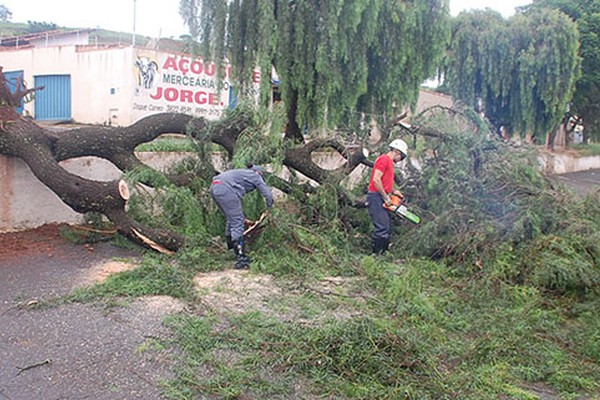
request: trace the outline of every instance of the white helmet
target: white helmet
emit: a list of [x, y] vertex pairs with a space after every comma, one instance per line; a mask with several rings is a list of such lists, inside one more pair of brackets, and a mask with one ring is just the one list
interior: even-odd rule
[[408, 146], [406, 142], [400, 139], [394, 139], [389, 145], [390, 148], [397, 150], [401, 152], [406, 156], [408, 155]]

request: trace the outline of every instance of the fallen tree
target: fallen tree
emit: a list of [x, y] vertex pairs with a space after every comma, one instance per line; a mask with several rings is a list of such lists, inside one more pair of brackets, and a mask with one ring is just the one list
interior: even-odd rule
[[[95, 156], [109, 161], [123, 172], [151, 168], [139, 161], [134, 148], [143, 143], [149, 142], [166, 133], [179, 133], [199, 137], [206, 131], [210, 132], [209, 137], [203, 139], [223, 147], [231, 159], [234, 154], [237, 138], [251, 123], [248, 119], [242, 118], [211, 123], [202, 118], [195, 118], [186, 114], [165, 113], [150, 115], [127, 127], [92, 126], [72, 129], [59, 133], [53, 132], [38, 125], [32, 119], [24, 117], [16, 112], [16, 108], [25, 96], [40, 88], [26, 89], [20, 80], [15, 86], [19, 89], [11, 94], [0, 67], [0, 154], [21, 158], [30, 168], [34, 175], [66, 204], [78, 213], [96, 212], [102, 214], [112, 222], [119, 233], [138, 244], [165, 253], [177, 252], [183, 245], [186, 239], [181, 235], [170, 230], [153, 228], [136, 221], [127, 214], [126, 205], [129, 198], [129, 188], [124, 180], [103, 182], [86, 179], [68, 172], [60, 165], [61, 161], [80, 157]], [[360, 149], [348, 150], [342, 144], [332, 140], [318, 140], [288, 148], [285, 152], [284, 165], [317, 182], [323, 182], [333, 175], [349, 173], [360, 164], [370, 164]], [[349, 161], [336, 170], [325, 170], [312, 161], [311, 153], [326, 147], [334, 149]], [[178, 185], [186, 185], [193, 177], [188, 174], [167, 176], [170, 181]], [[280, 181], [276, 185], [283, 191], [289, 193], [294, 190], [286, 181]], [[301, 190], [311, 190], [307, 185]]]

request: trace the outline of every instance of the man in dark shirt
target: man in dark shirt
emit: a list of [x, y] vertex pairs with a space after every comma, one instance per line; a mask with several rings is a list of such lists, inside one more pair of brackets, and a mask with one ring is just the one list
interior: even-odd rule
[[225, 231], [227, 240], [228, 248], [233, 249], [236, 255], [236, 261], [235, 268], [238, 269], [248, 268], [250, 264], [250, 258], [245, 254], [244, 241], [244, 224], [245, 218], [242, 206], [242, 199], [245, 194], [257, 189], [265, 199], [267, 208], [270, 209], [274, 203], [271, 190], [265, 183], [261, 167], [250, 164], [247, 169], [235, 169], [224, 172], [214, 177], [210, 189], [211, 195], [225, 216], [226, 220], [226, 224]]

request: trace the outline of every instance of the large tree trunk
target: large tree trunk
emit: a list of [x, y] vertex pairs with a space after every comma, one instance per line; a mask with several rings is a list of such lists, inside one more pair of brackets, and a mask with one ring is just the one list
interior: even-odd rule
[[292, 90], [290, 96], [290, 106], [288, 110], [287, 117], [287, 123], [285, 129], [285, 139], [292, 140], [298, 143], [302, 143], [304, 141], [301, 128], [297, 122], [297, 116], [298, 94], [297, 90]]
[[79, 213], [97, 212], [106, 216], [121, 234], [139, 244], [166, 253], [176, 252], [183, 244], [185, 239], [177, 233], [162, 229], [155, 229], [136, 222], [126, 213], [125, 208], [128, 197], [128, 190], [125, 183], [121, 180], [104, 182], [86, 179], [70, 173], [60, 165], [58, 161], [85, 156], [97, 156], [108, 160], [124, 171], [144, 165], [134, 156], [134, 148], [141, 143], [150, 141], [163, 133], [185, 133], [190, 123], [197, 128], [203, 125], [204, 120], [194, 120], [189, 116], [181, 114], [159, 114], [148, 117], [130, 127], [122, 128], [110, 128], [100, 127], [76, 129], [59, 135], [40, 127], [30, 119], [21, 117], [14, 109], [30, 90], [21, 90], [22, 84], [18, 82], [16, 94], [10, 93], [5, 82], [4, 76], [0, 67], [0, 154], [17, 157], [25, 161], [35, 176], [56, 194], [66, 204]]
[[[184, 238], [176, 233], [161, 229], [155, 229], [142, 225], [131, 219], [125, 211], [128, 192], [121, 180], [104, 182], [86, 179], [70, 173], [60, 165], [59, 161], [77, 157], [94, 155], [114, 162], [120, 169], [127, 170], [142, 164], [133, 154], [133, 143], [138, 139], [138, 144], [147, 141], [163, 132], [184, 132], [190, 117], [183, 115], [160, 114], [151, 118], [152, 126], [143, 123], [127, 128], [110, 128], [110, 133], [103, 128], [88, 132], [86, 136], [79, 136], [81, 131], [76, 130], [71, 134], [67, 133], [64, 137], [59, 137], [37, 125], [30, 120], [20, 117], [14, 110], [9, 120], [4, 119], [0, 133], [0, 153], [21, 158], [26, 162], [35, 176], [56, 194], [66, 204], [79, 213], [97, 212], [106, 216], [124, 236], [144, 246], [166, 253], [175, 252], [184, 244]], [[3, 116], [11, 115], [4, 105], [0, 107]]]
[[[137, 158], [134, 151], [138, 145], [152, 140], [164, 133], [190, 133], [195, 136], [201, 132], [207, 123], [204, 119], [182, 114], [165, 113], [148, 116], [128, 127], [107, 127], [97, 126], [71, 129], [59, 134], [43, 128], [30, 119], [20, 116], [16, 111], [16, 106], [20, 104], [21, 98], [32, 90], [20, 90], [11, 94], [5, 83], [4, 76], [0, 67], [0, 154], [18, 157], [26, 162], [35, 176], [50, 189], [66, 204], [79, 213], [95, 212], [103, 214], [112, 222], [119, 233], [142, 246], [166, 253], [177, 252], [183, 245], [186, 238], [170, 230], [152, 228], [134, 220], [125, 212], [129, 191], [123, 180], [103, 182], [86, 179], [68, 172], [60, 165], [60, 161], [87, 156], [94, 156], [108, 160], [123, 172], [138, 168], [150, 168]], [[360, 148], [348, 149], [334, 140], [307, 142], [285, 152], [284, 165], [319, 183], [329, 180], [333, 176], [345, 176], [361, 164], [371, 166]], [[209, 140], [224, 147], [232, 157], [239, 134], [251, 123], [246, 118], [241, 118], [213, 123]], [[336, 170], [325, 170], [312, 161], [311, 154], [324, 148], [330, 148], [340, 153], [348, 161]], [[296, 189], [283, 180], [275, 180], [276, 186], [288, 194]], [[185, 184], [189, 177], [181, 176], [168, 176], [175, 184]], [[289, 139], [296, 141], [302, 136], [297, 126]], [[299, 191], [310, 192], [312, 188], [305, 186]], [[354, 200], [344, 197], [342, 201], [352, 204]]]

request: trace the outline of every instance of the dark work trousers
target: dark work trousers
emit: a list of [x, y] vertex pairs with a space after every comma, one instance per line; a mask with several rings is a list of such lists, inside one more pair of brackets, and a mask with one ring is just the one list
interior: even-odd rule
[[245, 215], [243, 214], [242, 201], [227, 185], [221, 184], [211, 184], [210, 191], [212, 197], [225, 216], [226, 220], [226, 225], [225, 230], [226, 236], [230, 236], [233, 241], [243, 240]]
[[384, 200], [380, 193], [376, 192], [368, 192], [367, 196], [368, 208], [369, 213], [374, 226], [372, 237], [374, 241], [378, 239], [385, 239], [389, 241], [392, 231], [392, 221], [390, 213], [385, 209], [383, 208]]

